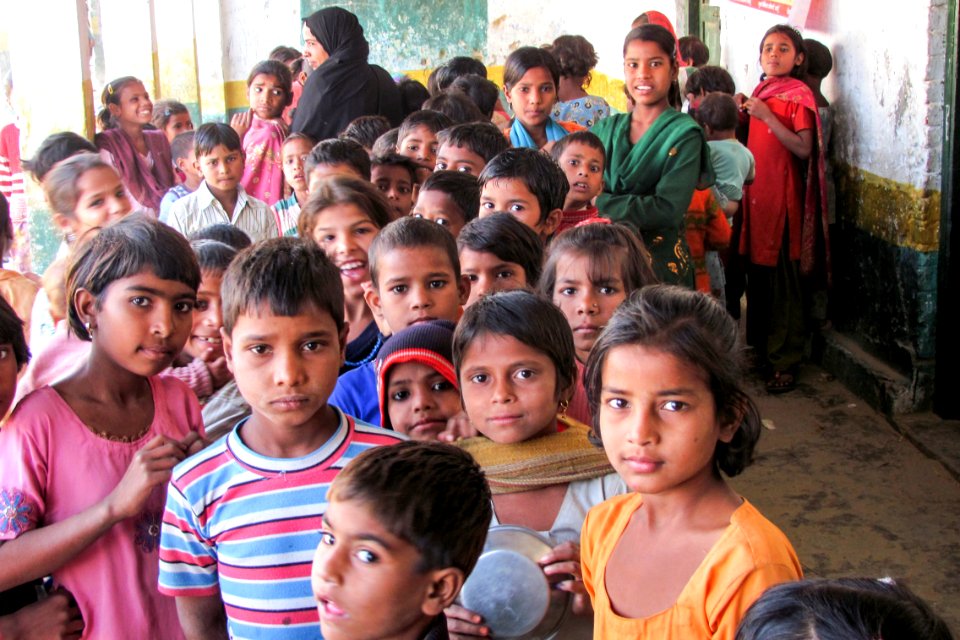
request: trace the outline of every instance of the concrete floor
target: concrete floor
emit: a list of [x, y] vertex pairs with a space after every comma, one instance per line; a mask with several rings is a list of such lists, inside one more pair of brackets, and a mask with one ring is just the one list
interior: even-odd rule
[[[752, 390], [766, 422], [755, 463], [731, 484], [783, 530], [794, 545], [808, 577], [889, 576], [901, 579], [945, 618], [955, 634], [960, 633], [960, 481], [949, 454], [960, 451], [960, 426], [925, 417], [909, 417], [902, 422], [909, 438], [897, 431], [885, 417], [871, 409], [823, 370], [808, 364], [801, 372], [797, 390], [780, 396], [767, 395], [758, 382]], [[926, 433], [933, 433], [938, 440], [923, 440]]]

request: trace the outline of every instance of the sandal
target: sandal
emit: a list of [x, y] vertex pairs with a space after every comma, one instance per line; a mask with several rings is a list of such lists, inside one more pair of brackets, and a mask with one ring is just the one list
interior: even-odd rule
[[796, 377], [794, 373], [790, 371], [785, 370], [783, 371], [775, 371], [772, 376], [767, 379], [765, 387], [768, 393], [773, 394], [782, 394], [796, 389]]

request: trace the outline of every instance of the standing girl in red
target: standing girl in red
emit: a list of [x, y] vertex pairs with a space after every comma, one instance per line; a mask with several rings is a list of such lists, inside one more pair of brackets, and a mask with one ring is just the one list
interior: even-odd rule
[[777, 393], [793, 390], [805, 339], [805, 318], [802, 299], [802, 276], [829, 272], [825, 195], [825, 181], [819, 118], [813, 94], [802, 81], [805, 59], [802, 36], [790, 25], [776, 25], [766, 32], [760, 48], [760, 62], [764, 76], [749, 99], [741, 94], [737, 96], [738, 104], [750, 115], [748, 145], [756, 160], [756, 180], [744, 190], [742, 226], [739, 239], [739, 251], [747, 257], [747, 341], [755, 349], [757, 365], [765, 372], [767, 391]]

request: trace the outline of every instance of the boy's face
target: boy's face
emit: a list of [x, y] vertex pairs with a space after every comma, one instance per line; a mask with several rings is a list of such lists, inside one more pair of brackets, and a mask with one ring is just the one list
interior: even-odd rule
[[559, 163], [568, 180], [569, 188], [565, 203], [567, 209], [586, 206], [601, 192], [603, 185], [604, 157], [601, 151], [585, 144], [579, 143], [570, 143], [559, 158]]
[[387, 403], [387, 412], [393, 429], [408, 436], [414, 440], [438, 440], [438, 434], [446, 429], [448, 419], [456, 415], [461, 411], [459, 390], [434, 368], [419, 362], [404, 362], [390, 368], [386, 393]]
[[453, 601], [463, 582], [462, 571], [452, 568], [418, 571], [421, 554], [411, 543], [394, 535], [380, 522], [371, 508], [361, 500], [330, 500], [324, 515], [321, 541], [314, 555], [311, 581], [314, 596], [317, 600], [322, 634], [328, 640], [377, 640], [387, 638], [418, 638], [431, 620]]
[[261, 119], [267, 120], [279, 117], [283, 110], [286, 99], [286, 92], [276, 76], [269, 74], [258, 74], [253, 79], [248, 88], [248, 98], [251, 111]]
[[283, 174], [286, 181], [295, 191], [300, 192], [306, 191], [308, 187], [306, 177], [304, 171], [304, 162], [312, 147], [307, 140], [296, 139], [289, 142], [283, 146], [281, 157]]
[[519, 264], [502, 260], [491, 252], [476, 251], [464, 247], [459, 253], [462, 275], [467, 278], [470, 287], [468, 299], [465, 306], [469, 306], [485, 295], [502, 291], [506, 291], [529, 288], [524, 268]]
[[355, 300], [363, 297], [363, 283], [370, 280], [368, 250], [379, 229], [364, 210], [352, 204], [341, 204], [327, 207], [316, 216], [315, 225], [312, 231], [312, 237], [340, 271], [345, 293], [348, 299]]
[[548, 238], [556, 229], [559, 224], [562, 211], [558, 209], [550, 213], [542, 223], [539, 201], [535, 195], [528, 187], [525, 181], [519, 178], [494, 178], [487, 181], [482, 187], [479, 216], [482, 218], [497, 212], [507, 212], [537, 232], [542, 239]]
[[244, 157], [242, 150], [231, 150], [223, 145], [217, 145], [206, 154], [197, 158], [204, 180], [212, 190], [224, 192], [236, 189], [243, 175]]
[[433, 171], [436, 161], [438, 142], [436, 134], [427, 125], [421, 125], [413, 128], [411, 132], [397, 143], [397, 153], [412, 159], [422, 167], [427, 169], [428, 173]]
[[447, 143], [440, 146], [436, 158], [435, 170], [452, 170], [467, 173], [471, 175], [478, 176], [486, 165], [486, 160], [480, 155], [475, 153], [465, 146], [458, 146]]
[[439, 247], [402, 247], [386, 251], [378, 259], [378, 285], [369, 289], [364, 297], [375, 314], [381, 312], [391, 331], [396, 332], [419, 322], [442, 319], [454, 322], [458, 322], [461, 306], [467, 299], [468, 287], [464, 278], [457, 279], [450, 257]]
[[315, 166], [310, 173], [308, 180], [308, 192], [312, 194], [316, 191], [317, 186], [322, 179], [333, 176], [341, 175], [353, 177], [362, 180], [367, 180], [354, 167], [346, 163], [336, 163], [332, 164], [322, 163]]
[[379, 165], [371, 168], [371, 181], [386, 198], [391, 206], [395, 219], [409, 215], [416, 197], [417, 185], [412, 181], [410, 173], [407, 169], [401, 166]]
[[[238, 316], [231, 335], [221, 332], [229, 369], [234, 375], [240, 393], [252, 409], [251, 425], [274, 433], [308, 425], [318, 426], [337, 380], [339, 369], [344, 360], [347, 326], [340, 333], [328, 312], [307, 306], [294, 316], [277, 316], [265, 305], [255, 312], [245, 312]], [[303, 432], [308, 439], [317, 434]]]
[[[19, 369], [12, 344], [0, 344], [0, 422], [5, 417], [11, 406], [16, 392], [17, 380]], [[459, 405], [459, 393], [457, 396]]]
[[204, 272], [197, 294], [197, 302], [193, 314], [193, 324], [191, 333], [184, 348], [184, 352], [195, 358], [200, 358], [209, 361], [223, 356], [223, 347], [220, 329], [223, 325], [221, 298], [221, 286], [223, 273], [216, 273]]
[[412, 211], [412, 215], [430, 220], [444, 227], [456, 238], [466, 223], [460, 208], [449, 194], [438, 190], [421, 190]]

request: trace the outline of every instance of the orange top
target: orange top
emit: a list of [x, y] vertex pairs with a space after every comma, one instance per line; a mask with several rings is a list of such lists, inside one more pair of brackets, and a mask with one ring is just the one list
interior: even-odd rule
[[613, 610], [605, 588], [605, 567], [631, 516], [642, 504], [642, 496], [636, 492], [612, 498], [591, 509], [584, 523], [581, 539], [581, 561], [584, 582], [594, 604], [594, 638], [631, 638], [657, 640], [733, 639], [738, 624], [747, 609], [760, 594], [772, 585], [802, 578], [802, 572], [798, 558], [785, 535], [745, 500], [732, 514], [730, 524], [691, 577], [672, 607], [650, 617], [638, 619], [620, 617]]

